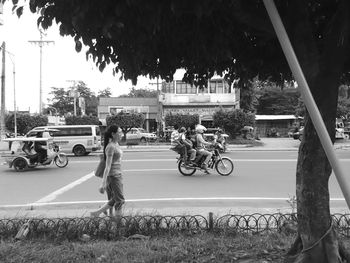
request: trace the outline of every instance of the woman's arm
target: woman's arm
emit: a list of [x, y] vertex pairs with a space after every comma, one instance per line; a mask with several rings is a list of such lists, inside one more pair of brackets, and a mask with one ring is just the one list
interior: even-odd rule
[[102, 187], [104, 191], [106, 189], [107, 177], [109, 173], [111, 168], [112, 162], [114, 151], [113, 147], [109, 145], [108, 144], [105, 150], [106, 152], [106, 163], [103, 175], [101, 189]]

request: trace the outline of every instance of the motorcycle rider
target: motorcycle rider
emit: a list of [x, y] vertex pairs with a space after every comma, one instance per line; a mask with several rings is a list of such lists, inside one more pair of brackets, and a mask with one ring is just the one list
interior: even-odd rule
[[[46, 142], [44, 141], [36, 141], [34, 144], [34, 149], [38, 154], [38, 162], [40, 163], [44, 163], [46, 161], [47, 157], [47, 153]], [[38, 132], [36, 137], [39, 138], [43, 138], [43, 132], [41, 131], [39, 132]]]
[[198, 161], [203, 157], [201, 156], [205, 156], [205, 159], [202, 164], [201, 167], [207, 173], [209, 173], [208, 168], [208, 163], [212, 156], [212, 153], [206, 150], [204, 146], [207, 145], [212, 145], [212, 143], [205, 141], [204, 137], [203, 139], [203, 134], [206, 130], [206, 128], [202, 125], [198, 124], [195, 129], [196, 133], [196, 143], [197, 157], [195, 162], [198, 163]]

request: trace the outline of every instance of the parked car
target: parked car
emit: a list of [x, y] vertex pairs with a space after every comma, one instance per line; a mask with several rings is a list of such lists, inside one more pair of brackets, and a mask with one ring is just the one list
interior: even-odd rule
[[153, 142], [157, 140], [157, 136], [156, 134], [147, 132], [145, 129], [141, 128], [131, 128], [131, 129], [126, 135], [126, 140], [133, 140], [143, 142]]

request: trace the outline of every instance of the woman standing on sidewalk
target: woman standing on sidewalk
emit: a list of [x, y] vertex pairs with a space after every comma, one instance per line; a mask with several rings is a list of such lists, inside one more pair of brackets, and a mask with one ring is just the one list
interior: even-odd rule
[[91, 211], [91, 216], [96, 217], [105, 212], [115, 207], [115, 215], [121, 215], [121, 210], [122, 206], [125, 202], [123, 193], [122, 172], [121, 167], [122, 151], [120, 147], [119, 142], [122, 137], [122, 132], [120, 128], [115, 125], [111, 125], [105, 133], [104, 138], [104, 156], [106, 164], [102, 180], [102, 183], [99, 189], [100, 192], [103, 193], [107, 190], [110, 194], [110, 198], [107, 203], [97, 210], [92, 212]]

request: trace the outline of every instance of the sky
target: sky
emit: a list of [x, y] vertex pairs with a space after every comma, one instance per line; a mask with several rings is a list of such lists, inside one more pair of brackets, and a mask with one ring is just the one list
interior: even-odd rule
[[[28, 7], [24, 12], [21, 18], [12, 13], [12, 1], [8, 1], [4, 3], [3, 18], [3, 26], [0, 25], [0, 45], [4, 40], [6, 44], [6, 50], [14, 55], [7, 54], [5, 66], [6, 71], [5, 78], [5, 96], [6, 100], [5, 104], [6, 110], [11, 111], [14, 109], [14, 92], [16, 95], [16, 106], [17, 110], [22, 111], [28, 110], [32, 113], [37, 113], [39, 110], [40, 86], [40, 47], [28, 41], [40, 40], [40, 33], [36, 24], [37, 15], [30, 12]], [[92, 61], [87, 61], [84, 49], [78, 54], [75, 50], [75, 44], [73, 38], [60, 36], [57, 24], [53, 26], [46, 31], [43, 40], [54, 41], [54, 44], [45, 45], [42, 49], [42, 100], [43, 106], [48, 103], [49, 93], [52, 87], [67, 88], [71, 86], [73, 81], [83, 81], [97, 95], [98, 91], [108, 87], [111, 88], [112, 96], [118, 96], [123, 94], [127, 94], [132, 87], [131, 81], [119, 81], [119, 76], [113, 76], [112, 72], [113, 66], [106, 67], [103, 73], [98, 70]], [[136, 88], [146, 88], [155, 89], [157, 86], [149, 84], [157, 81], [143, 77], [139, 77]], [[15, 74], [13, 74], [13, 65], [15, 65]]]

